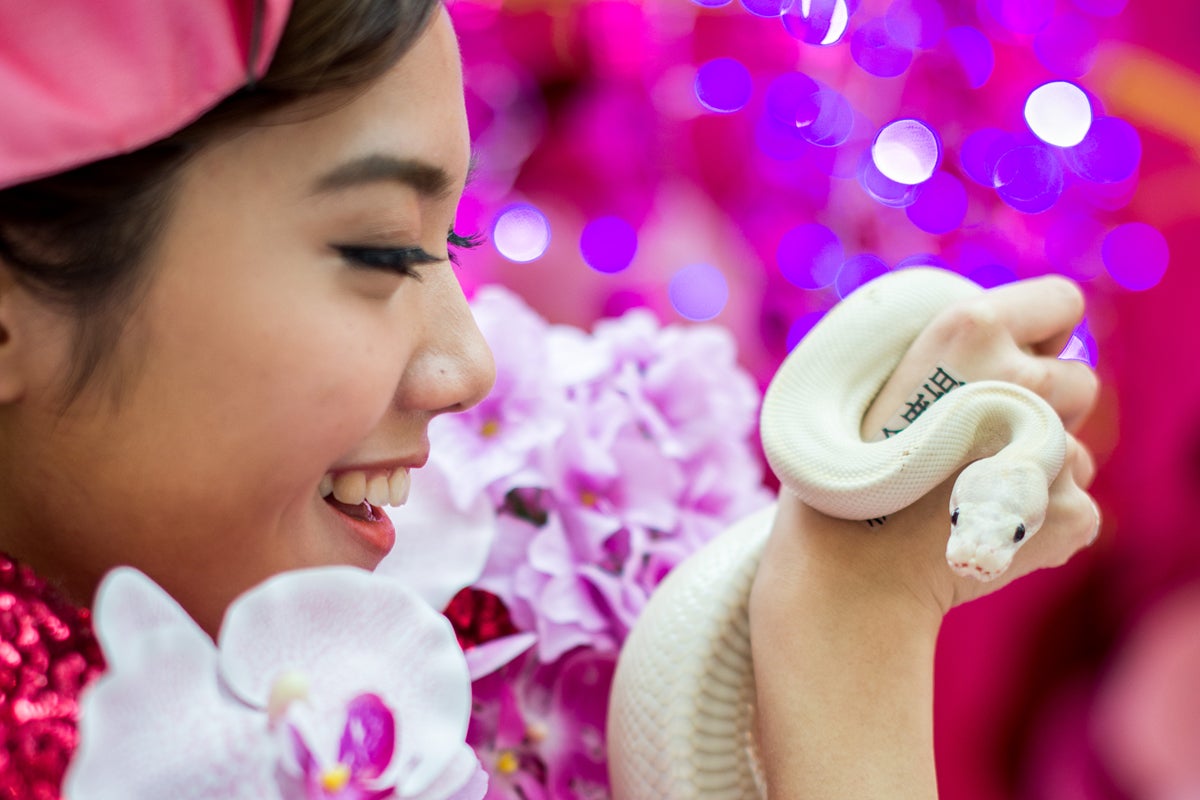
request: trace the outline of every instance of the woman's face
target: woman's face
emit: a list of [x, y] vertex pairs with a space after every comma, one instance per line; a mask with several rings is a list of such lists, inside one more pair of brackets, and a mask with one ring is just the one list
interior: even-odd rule
[[[313, 565], [350, 564], [372, 569], [391, 546], [391, 524], [375, 518], [386, 494], [405, 495], [408, 469], [420, 467], [428, 453], [427, 425], [435, 415], [473, 405], [490, 389], [494, 376], [490, 353], [475, 326], [447, 256], [447, 237], [468, 170], [469, 144], [456, 39], [443, 10], [404, 59], [366, 91], [328, 113], [292, 118], [211, 146], [186, 168], [168, 224], [148, 265], [148, 284], [108, 366], [114, 383], [98, 378], [63, 417], [53, 402], [69, 363], [69, 323], [46, 316], [40, 354], [20, 406], [23, 416], [4, 460], [8, 474], [1, 542], [85, 599], [105, 570], [123, 562], [141, 569], [169, 590], [211, 633], [232, 597], [276, 572]], [[332, 481], [343, 504], [323, 499]]]

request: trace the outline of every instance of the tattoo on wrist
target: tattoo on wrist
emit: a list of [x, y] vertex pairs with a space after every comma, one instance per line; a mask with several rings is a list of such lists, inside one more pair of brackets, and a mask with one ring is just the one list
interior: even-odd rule
[[[954, 389], [967, 384], [966, 382], [952, 375], [945, 365], [938, 364], [935, 370], [926, 380], [919, 389], [914, 392], [905, 403], [905, 407], [886, 422], [879, 432], [869, 441], [881, 441], [899, 434], [910, 425], [936, 401]], [[882, 526], [887, 520], [887, 516], [865, 520], [868, 527]]]

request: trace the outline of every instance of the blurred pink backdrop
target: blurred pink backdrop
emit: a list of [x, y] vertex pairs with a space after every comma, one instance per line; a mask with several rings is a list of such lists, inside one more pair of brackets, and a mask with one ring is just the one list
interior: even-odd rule
[[[1037, 215], [1015, 211], [963, 174], [958, 150], [967, 135], [984, 127], [1021, 130], [1021, 102], [1031, 88], [1057, 75], [1036, 57], [1033, 34], [1006, 32], [987, 16], [1002, 0], [943, 0], [946, 26], [976, 24], [994, 42], [995, 70], [975, 89], [944, 42], [932, 42], [898, 77], [877, 77], [857, 66], [847, 44], [821, 48], [795, 41], [776, 20], [753, 16], [737, 1], [711, 9], [686, 0], [563, 2], [460, 0], [451, 4], [463, 46], [469, 110], [480, 168], [460, 211], [459, 233], [481, 232], [490, 240], [463, 258], [460, 276], [469, 289], [496, 282], [516, 290], [547, 319], [588, 328], [598, 319], [635, 306], [648, 306], [665, 322], [685, 322], [671, 303], [671, 279], [686, 265], [709, 264], [725, 278], [728, 296], [713, 320], [735, 332], [741, 361], [764, 386], [789, 345], [789, 329], [807, 314], [824, 310], [838, 298], [835, 288], [802, 289], [781, 276], [775, 253], [786, 231], [815, 221], [837, 233], [847, 257], [871, 252], [890, 267], [910, 256], [931, 253], [962, 272], [999, 267], [1000, 275], [1023, 277], [1065, 269], [1046, 253], [1045, 238], [1066, 215], [1083, 213], [1104, 231], [1132, 222], [1150, 224], [1164, 236], [1171, 256], [1164, 276], [1149, 288], [1131, 291], [1106, 274], [1095, 253], [1070, 253], [1066, 270], [1081, 280], [1090, 302], [1087, 324], [1103, 385], [1102, 399], [1082, 437], [1095, 451], [1100, 470], [1094, 490], [1105, 516], [1100, 542], [1062, 569], [1035, 575], [994, 596], [951, 613], [944, 627], [937, 671], [937, 744], [943, 798], [1200, 799], [1200, 536], [1196, 535], [1200, 465], [1200, 374], [1196, 371], [1198, 283], [1191, 259], [1200, 243], [1200, 6], [1186, 0], [1123, 3], [1118, 0], [1041, 3], [1058, 15], [1083, 15], [1098, 35], [1075, 79], [1105, 113], [1132, 122], [1142, 141], [1137, 176], [1113, 186], [1072, 182], [1054, 208]], [[970, 201], [963, 224], [942, 235], [922, 231], [899, 209], [874, 202], [849, 172], [812, 147], [793, 159], [768, 156], [756, 145], [765, 89], [775, 76], [800, 69], [851, 99], [868, 133], [897, 116], [915, 116], [930, 122], [944, 138], [943, 169], [962, 178]], [[752, 75], [753, 91], [746, 107], [724, 114], [703, 107], [693, 88], [699, 66], [715, 58], [736, 58]], [[627, 268], [606, 274], [590, 267], [579, 248], [586, 224], [606, 215], [618, 217], [637, 232], [637, 250]], [[545, 253], [520, 264], [500, 254], [493, 222], [514, 203], [529, 203], [545, 216], [550, 236]], [[853, 20], [882, 14], [889, 3], [862, 0]]]

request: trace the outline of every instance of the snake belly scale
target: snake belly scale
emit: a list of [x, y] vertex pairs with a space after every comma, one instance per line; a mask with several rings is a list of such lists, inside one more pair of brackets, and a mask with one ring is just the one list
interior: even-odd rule
[[[890, 273], [857, 290], [818, 323], [783, 363], [764, 396], [760, 430], [765, 453], [782, 486], [821, 512], [844, 519], [863, 520], [885, 516], [906, 507], [960, 470], [948, 512], [948, 569], [986, 581], [1004, 572], [1019, 546], [1036, 532], [1044, 519], [1049, 486], [1063, 465], [1066, 437], [1056, 413], [1036, 394], [1010, 383], [983, 380], [959, 387], [932, 405], [901, 433], [878, 442], [864, 442], [860, 430], [864, 414], [917, 335], [945, 308], [983, 291], [968, 280], [941, 270], [917, 268]], [[607, 739], [613, 794], [618, 800], [748, 800], [766, 796], [754, 744], [754, 687], [748, 621], [748, 595], [775, 514], [773, 505], [739, 522], [672, 571], [654, 593], [622, 649], [611, 696]]]

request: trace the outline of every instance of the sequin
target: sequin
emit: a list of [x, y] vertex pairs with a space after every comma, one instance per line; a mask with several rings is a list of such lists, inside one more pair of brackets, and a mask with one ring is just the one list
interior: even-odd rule
[[103, 659], [92, 631], [90, 611], [73, 606], [28, 568], [0, 554], [0, 800], [60, 800], [62, 779], [78, 741], [78, 697], [83, 688], [103, 671]]

